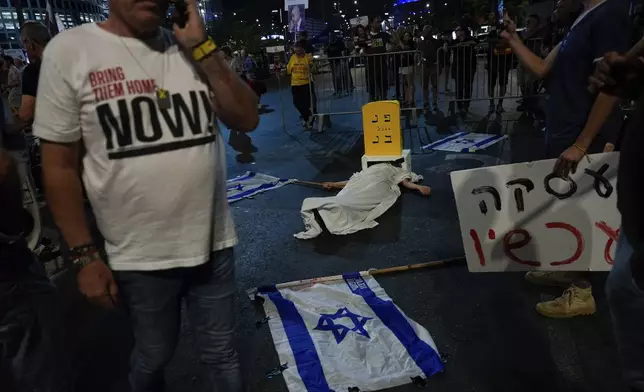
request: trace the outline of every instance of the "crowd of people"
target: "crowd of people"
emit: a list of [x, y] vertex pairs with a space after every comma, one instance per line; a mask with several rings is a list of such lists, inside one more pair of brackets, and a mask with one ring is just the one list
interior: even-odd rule
[[[246, 54], [237, 59], [229, 48], [221, 48], [206, 34], [195, 0], [188, 0], [187, 23], [170, 31], [160, 29], [167, 11], [158, 4], [126, 0], [111, 0], [108, 21], [84, 25], [61, 33], [52, 40], [45, 25], [28, 21], [20, 28], [21, 43], [30, 58], [27, 67], [6, 56], [2, 63], [7, 75], [2, 102], [0, 146], [0, 376], [10, 390], [70, 391], [71, 381], [59, 335], [55, 289], [35, 259], [27, 237], [29, 223], [23, 214], [22, 185], [32, 183], [24, 133], [31, 131], [40, 139], [44, 188], [48, 206], [63, 237], [75, 269], [79, 291], [92, 303], [110, 309], [121, 306], [129, 315], [136, 342], [131, 358], [130, 383], [134, 392], [162, 390], [164, 368], [171, 359], [178, 342], [182, 300], [186, 301], [188, 318], [195, 332], [200, 358], [210, 369], [209, 382], [231, 392], [244, 391], [244, 382], [234, 341], [234, 248], [237, 238], [226, 198], [226, 162], [218, 122], [242, 136], [258, 126], [258, 90], [252, 88], [253, 64]], [[631, 45], [627, 5], [618, 0], [586, 0], [575, 8], [572, 0], [561, 0], [554, 15], [571, 21], [554, 26], [561, 39], [543, 37], [541, 46], [531, 44], [540, 21], [532, 16], [523, 38], [507, 17], [488, 53], [489, 88], [505, 89], [511, 56], [520, 63], [526, 96], [531, 96], [536, 81], [546, 80], [546, 143], [543, 157], [558, 159], [553, 171], [566, 178], [587, 155], [602, 150], [608, 141], [602, 128], [619, 99], [637, 100], [635, 115], [626, 130], [621, 152], [617, 193], [622, 222], [614, 263], [606, 288], [625, 376], [632, 392], [644, 392], [644, 343], [640, 329], [644, 324], [644, 227], [642, 157], [644, 109], [644, 44], [639, 44], [626, 55]], [[410, 63], [392, 53], [403, 105], [409, 105], [415, 90], [415, 72], [420, 66], [425, 106], [436, 105], [438, 75], [442, 43], [434, 38], [431, 25], [424, 27], [418, 40], [414, 32], [402, 28], [391, 35], [382, 31], [381, 17], [373, 16], [367, 29], [357, 26], [352, 52], [364, 56], [370, 99], [388, 99], [390, 73], [378, 54], [419, 50], [422, 61]], [[525, 278], [532, 283], [568, 287], [560, 298], [537, 305], [537, 311], [548, 317], [575, 317], [596, 312], [591, 285], [585, 276], [570, 273], [530, 272]], [[316, 93], [310, 74], [314, 69], [311, 47], [305, 35], [298, 41], [288, 65], [294, 102], [306, 127], [312, 127]], [[457, 42], [442, 60], [450, 59], [460, 110], [466, 113], [476, 58], [470, 27], [463, 25], [456, 30]], [[338, 95], [352, 90], [353, 79], [343, 76], [345, 64], [339, 62], [333, 74]], [[86, 198], [103, 239], [95, 239], [88, 221]], [[490, 108], [500, 112], [504, 104], [491, 94]], [[138, 83], [152, 80], [149, 91], [137, 90]]]

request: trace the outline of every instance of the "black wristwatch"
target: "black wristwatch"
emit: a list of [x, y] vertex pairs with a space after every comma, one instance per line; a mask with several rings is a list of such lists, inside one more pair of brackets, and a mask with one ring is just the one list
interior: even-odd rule
[[70, 257], [73, 263], [74, 267], [78, 269], [79, 271], [89, 264], [95, 261], [102, 261], [98, 250], [94, 244], [90, 244], [76, 247], [70, 249]]

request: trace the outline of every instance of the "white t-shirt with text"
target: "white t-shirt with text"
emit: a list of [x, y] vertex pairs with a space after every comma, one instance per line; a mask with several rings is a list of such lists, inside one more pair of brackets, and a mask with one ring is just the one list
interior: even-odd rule
[[[47, 46], [42, 61], [33, 131], [36, 136], [49, 141], [64, 143], [82, 140], [86, 150], [83, 160], [83, 181], [100, 230], [106, 241], [106, 249], [112, 269], [148, 271], [200, 265], [207, 261], [211, 250], [219, 250], [236, 245], [237, 239], [226, 198], [226, 173], [224, 143], [220, 135], [207, 84], [200, 77], [167, 31], [161, 33], [167, 43], [164, 51], [155, 51], [140, 40], [120, 37], [104, 30], [96, 24], [85, 24], [58, 34]], [[155, 85], [168, 91], [171, 107], [167, 109], [160, 108], [155, 91]]]

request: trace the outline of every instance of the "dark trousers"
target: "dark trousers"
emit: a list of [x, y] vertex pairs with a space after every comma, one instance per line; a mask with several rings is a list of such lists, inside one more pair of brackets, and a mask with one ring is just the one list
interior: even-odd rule
[[468, 73], [466, 74], [461, 73], [456, 75], [455, 80], [456, 90], [457, 106], [459, 110], [467, 110], [469, 109], [472, 90], [472, 82], [473, 76]]
[[194, 331], [201, 361], [209, 367], [209, 390], [218, 390], [230, 392], [243, 392], [242, 376], [237, 352], [234, 345], [234, 254], [232, 248], [212, 253], [210, 261], [197, 267], [145, 272], [141, 271], [118, 271], [117, 276], [120, 296], [130, 316], [135, 338], [135, 346], [131, 356], [131, 366], [130, 381], [133, 392], [158, 392], [164, 389], [164, 368], [171, 360], [178, 342], [181, 322], [181, 301], [185, 298], [190, 329]]
[[607, 297], [611, 312], [615, 336], [621, 359], [624, 376], [631, 392], [644, 392], [644, 335], [642, 335], [642, 325], [644, 325], [644, 292], [635, 283], [631, 271], [630, 262], [635, 249], [641, 249], [641, 244], [631, 244], [622, 232], [616, 246], [614, 265], [606, 282]]
[[42, 265], [24, 245], [24, 250], [13, 254], [21, 260], [6, 257], [7, 253], [0, 252], [0, 261], [7, 263], [28, 263], [27, 268], [11, 278], [5, 274], [0, 282], [0, 390], [8, 392], [32, 391], [37, 392], [65, 392], [73, 390], [71, 369], [67, 355], [68, 348], [64, 343], [60, 316], [61, 312], [59, 297], [55, 287], [46, 276]]
[[312, 92], [309, 84], [298, 86], [292, 86], [292, 90], [293, 100], [294, 105], [304, 120], [308, 121], [312, 114], [311, 109], [311, 94]]
[[387, 97], [387, 93], [389, 88], [388, 83], [388, 69], [386, 63], [387, 59], [382, 57], [369, 57], [367, 60], [367, 89], [370, 96], [370, 100], [373, 101], [385, 100]]

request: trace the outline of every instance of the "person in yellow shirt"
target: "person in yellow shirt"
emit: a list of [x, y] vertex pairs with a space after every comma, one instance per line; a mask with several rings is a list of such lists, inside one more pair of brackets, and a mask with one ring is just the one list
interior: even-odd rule
[[311, 108], [311, 97], [312, 91], [310, 83], [310, 73], [313, 66], [313, 61], [312, 54], [305, 53], [306, 41], [300, 40], [295, 45], [295, 54], [291, 57], [287, 66], [287, 72], [291, 77], [291, 85], [293, 98], [293, 102], [296, 108], [302, 116], [303, 126], [307, 129], [313, 129], [314, 117]]

